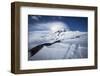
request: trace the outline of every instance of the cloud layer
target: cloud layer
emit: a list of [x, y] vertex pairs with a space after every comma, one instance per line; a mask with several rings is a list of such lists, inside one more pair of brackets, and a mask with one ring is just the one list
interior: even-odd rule
[[55, 26], [60, 26], [62, 28], [68, 30], [66, 31], [70, 30], [69, 26], [66, 24], [62, 22], [58, 21], [54, 21], [54, 22], [40, 23], [33, 24], [29, 24], [29, 32], [32, 31], [51, 31], [51, 28]]

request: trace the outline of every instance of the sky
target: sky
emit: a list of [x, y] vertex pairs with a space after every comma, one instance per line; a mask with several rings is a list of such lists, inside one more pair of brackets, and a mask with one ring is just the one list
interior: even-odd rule
[[29, 32], [32, 31], [43, 31], [48, 30], [48, 28], [52, 25], [49, 25], [53, 22], [61, 22], [65, 25], [63, 26], [69, 27], [70, 30], [73, 31], [87, 32], [88, 30], [88, 18], [86, 17], [78, 17], [64, 16], [54, 16], [40, 15], [28, 15], [28, 28]]

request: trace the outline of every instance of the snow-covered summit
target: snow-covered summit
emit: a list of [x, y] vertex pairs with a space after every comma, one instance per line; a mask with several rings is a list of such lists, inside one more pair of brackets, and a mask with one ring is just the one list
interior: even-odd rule
[[28, 43], [30, 47], [28, 48], [30, 49], [36, 46], [46, 43], [52, 43], [58, 40], [62, 41], [61, 42], [53, 44], [50, 46], [45, 46], [38, 52], [33, 56], [29, 59], [31, 60], [39, 60], [54, 59], [63, 59], [78, 58], [87, 58], [88, 54], [87, 52], [88, 52], [87, 48], [88, 46], [87, 41], [88, 37], [87, 39], [88, 35], [87, 32], [71, 31], [63, 31], [59, 33], [59, 32], [54, 33], [47, 31], [42, 31], [44, 32], [40, 31], [37, 31], [37, 33], [36, 35], [33, 31], [33, 33], [29, 33], [30, 39], [29, 38], [29, 43]]

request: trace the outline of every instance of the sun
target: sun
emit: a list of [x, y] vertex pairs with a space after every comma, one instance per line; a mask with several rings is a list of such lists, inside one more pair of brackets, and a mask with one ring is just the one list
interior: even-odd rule
[[50, 28], [52, 32], [63, 31], [65, 30], [69, 30], [69, 28], [66, 28], [65, 24], [61, 22], [57, 22], [50, 24], [52, 25], [51, 28]]
[[51, 31], [54, 32], [55, 32], [62, 29], [63, 28], [59, 25], [55, 25], [51, 27]]

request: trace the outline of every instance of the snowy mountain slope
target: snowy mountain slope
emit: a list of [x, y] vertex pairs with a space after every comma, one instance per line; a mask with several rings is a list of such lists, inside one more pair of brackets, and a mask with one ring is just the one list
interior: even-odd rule
[[[52, 33], [48, 31], [36, 31], [34, 32], [30, 32], [29, 35], [28, 41], [29, 47], [30, 50], [31, 48], [44, 43], [49, 43], [47, 42], [51, 43], [57, 40], [60, 40], [65, 43], [67, 42], [74, 43], [76, 42], [77, 44], [79, 42], [79, 39], [81, 43], [82, 42], [85, 43], [83, 42], [87, 41], [87, 33], [85, 32], [80, 32], [78, 31], [74, 32], [76, 31], [62, 32], [58, 37], [56, 33]], [[82, 39], [80, 39], [80, 38], [81, 38]], [[77, 42], [77, 41], [78, 41], [78, 42]]]
[[53, 44], [50, 46], [45, 46], [40, 50], [33, 56], [28, 59], [31, 60], [45, 60], [50, 59], [48, 60], [53, 59], [71, 59], [75, 58], [73, 59], [78, 58], [86, 58], [88, 57], [88, 53], [87, 48], [88, 47], [87, 40], [88, 39], [87, 32], [72, 31], [62, 32], [58, 35], [57, 33], [53, 33], [48, 31], [42, 31], [44, 32], [40, 31], [35, 31], [37, 32], [33, 32], [29, 33], [30, 38], [29, 41], [29, 49], [31, 49], [31, 48], [44, 43], [51, 43], [57, 40], [59, 40], [62, 42]]

